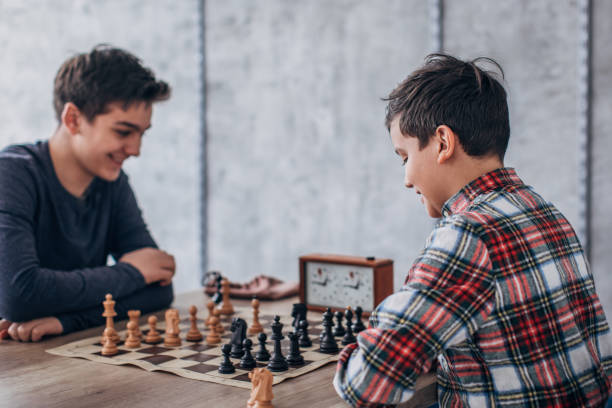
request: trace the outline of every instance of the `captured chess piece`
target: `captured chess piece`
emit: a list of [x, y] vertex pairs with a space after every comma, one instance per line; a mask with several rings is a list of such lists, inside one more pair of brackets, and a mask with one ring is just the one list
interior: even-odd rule
[[222, 302], [218, 310], [219, 310], [222, 315], [230, 315], [234, 313], [234, 309], [230, 299], [230, 283], [227, 279], [223, 279], [221, 283], [222, 287]]
[[322, 324], [324, 328], [320, 343], [320, 351], [324, 353], [333, 354], [338, 352], [339, 350], [337, 343], [334, 337], [332, 332], [333, 320], [333, 316], [329, 307], [323, 314], [323, 320]]
[[168, 347], [176, 347], [181, 345], [181, 340], [179, 336], [179, 320], [180, 322], [178, 311], [177, 309], [168, 309], [165, 314], [165, 321], [166, 327], [165, 332], [164, 345]]
[[249, 400], [247, 402], [247, 408], [273, 408], [271, 402], [273, 398], [272, 386], [273, 384], [273, 376], [271, 372], [265, 368], [256, 368], [248, 374], [248, 376], [252, 383], [252, 388]]
[[142, 338], [142, 334], [139, 327], [139, 319], [141, 315], [141, 311], [139, 310], [128, 310], [127, 312], [129, 319], [129, 321], [132, 321], [136, 323], [136, 335], [140, 338]]
[[290, 340], [290, 351], [286, 359], [288, 365], [293, 367], [298, 366], [304, 365], [304, 359], [300, 352], [299, 347], [299, 339], [297, 334], [289, 331], [288, 336]]
[[235, 372], [235, 368], [233, 364], [230, 359], [230, 352], [232, 346], [229, 344], [223, 344], [222, 349], [223, 360], [219, 367], [218, 372], [222, 374], [230, 374]]
[[[114, 309], [115, 305], [115, 301], [113, 299], [111, 294], [106, 294], [105, 299], [103, 302], [104, 310], [103, 317], [106, 317], [106, 328], [111, 328], [112, 330], [108, 332], [111, 333], [113, 342], [116, 345], [121, 340], [117, 332], [114, 328], [114, 323], [113, 319], [117, 314]], [[101, 339], [101, 343], [103, 346], [106, 342], [104, 333]]]
[[344, 336], [346, 332], [343, 325], [342, 324], [343, 315], [341, 311], [337, 311], [333, 314], [336, 319], [337, 323], [333, 331], [333, 335], [336, 337]]
[[213, 315], [210, 320], [211, 326], [211, 327], [207, 336], [205, 340], [207, 344], [217, 344], [221, 342], [221, 337], [219, 333], [217, 331], [217, 327], [219, 318], [217, 316]]
[[281, 346], [281, 341], [284, 337], [282, 334], [283, 323], [280, 323], [280, 318], [277, 314], [274, 318], [274, 321], [271, 326], [273, 334], [270, 339], [274, 341], [274, 349], [270, 360], [267, 366], [268, 369], [273, 372], [277, 372], [284, 371], [288, 370], [288, 364], [282, 353]]
[[128, 335], [124, 345], [127, 348], [137, 348], [141, 346], [141, 342], [139, 334], [141, 333], [136, 322], [132, 320], [127, 323], [127, 329]]
[[157, 321], [157, 317], [153, 315], [148, 318], [149, 330], [146, 335], [144, 341], [145, 343], [150, 344], [157, 344], [163, 341], [162, 340], [160, 333], [156, 330]]
[[312, 342], [310, 338], [309, 339], [308, 329], [308, 325], [309, 325], [307, 320], [301, 320], [299, 324], [299, 346], [302, 347], [310, 347], [312, 346]]
[[355, 310], [356, 321], [355, 322], [352, 329], [354, 334], [357, 334], [362, 331], [366, 329], [365, 325], [362, 321], [362, 317], [363, 309], [359, 306], [357, 306]]
[[253, 321], [247, 332], [248, 332], [249, 335], [253, 335], [258, 333], [263, 332], [263, 328], [259, 321], [259, 308], [260, 304], [259, 300], [255, 297], [254, 296], [251, 302], [253, 313]]
[[352, 327], [353, 326], [352, 321], [353, 313], [350, 307], [347, 307], [347, 308], [345, 312], [346, 322], [346, 333], [343, 338], [342, 341], [342, 345], [347, 345], [356, 342], [356, 338], [353, 334]]
[[116, 344], [113, 340], [113, 334], [114, 328], [110, 327], [106, 327], [103, 334], [103, 338], [105, 339], [101, 352], [102, 356], [110, 356], [114, 355], [118, 353], [118, 349]]
[[251, 353], [252, 345], [252, 341], [246, 337], [243, 344], [244, 354], [240, 362], [240, 367], [247, 370], [250, 370], [256, 367], [256, 362]]
[[219, 272], [212, 272], [216, 274], [215, 283], [216, 281], [216, 292], [212, 295], [212, 300], [216, 306], [217, 305], [220, 304], [223, 298], [222, 291], [222, 282], [223, 278]]
[[187, 341], [197, 342], [202, 340], [203, 336], [197, 327], [197, 320], [196, 313], [197, 315], [197, 310], [196, 306], [192, 305], [189, 310], [190, 316], [190, 321], [191, 325], [189, 330], [186, 336]]
[[266, 344], [267, 336], [264, 332], [260, 333], [259, 332], [258, 339], [260, 348], [259, 349], [255, 356], [256, 360], [259, 361], [269, 361], [270, 358], [270, 354], [266, 348]]

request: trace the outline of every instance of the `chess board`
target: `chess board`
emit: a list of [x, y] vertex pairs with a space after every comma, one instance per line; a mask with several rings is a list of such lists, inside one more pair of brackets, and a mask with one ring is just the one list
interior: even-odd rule
[[[226, 331], [221, 335], [222, 342], [215, 345], [207, 345], [205, 340], [208, 330], [201, 330], [204, 326], [203, 319], [198, 318], [198, 325], [205, 339], [199, 342], [186, 341], [185, 337], [190, 327], [190, 320], [183, 317], [179, 325], [182, 346], [168, 347], [163, 344], [151, 345], [143, 342], [139, 348], [130, 349], [125, 347], [126, 329], [119, 332], [121, 340], [118, 345], [119, 352], [112, 356], [102, 356], [101, 335], [66, 344], [46, 351], [51, 354], [67, 357], [78, 357], [101, 363], [116, 365], [133, 365], [148, 371], [161, 371], [196, 380], [212, 382], [250, 389], [251, 385], [247, 370], [241, 369], [239, 365], [240, 359], [231, 359], [237, 369], [233, 374], [222, 374], [217, 371], [222, 359], [221, 346], [230, 342], [231, 335], [230, 326], [231, 320], [235, 317], [243, 317], [249, 326], [252, 321], [252, 308], [235, 308], [235, 313], [230, 316], [222, 316], [221, 321]], [[338, 355], [319, 352], [319, 337], [323, 329], [320, 319], [314, 322], [310, 315], [308, 319], [309, 324], [308, 331], [313, 346], [299, 349], [306, 363], [298, 367], [291, 367], [286, 371], [273, 373], [274, 377], [273, 384], [277, 384], [287, 379], [303, 375], [331, 362], [337, 361]], [[280, 316], [283, 324], [283, 339], [280, 344], [285, 358], [289, 352], [289, 340], [286, 334], [293, 330], [291, 326], [293, 318], [289, 316]], [[259, 319], [268, 338], [266, 346], [271, 355], [273, 351], [273, 343], [270, 339], [274, 315], [260, 315]], [[254, 356], [259, 348], [259, 343], [256, 335], [248, 335], [253, 342], [252, 354]], [[157, 328], [163, 336], [165, 325], [163, 321], [158, 321]], [[148, 325], [139, 326], [144, 337], [148, 331]], [[257, 361], [257, 367], [265, 367], [268, 363]], [[341, 349], [340, 338], [336, 338]]]

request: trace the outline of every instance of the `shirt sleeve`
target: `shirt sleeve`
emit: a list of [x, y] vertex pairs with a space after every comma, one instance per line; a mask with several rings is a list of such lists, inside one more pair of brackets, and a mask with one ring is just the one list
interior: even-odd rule
[[113, 213], [111, 219], [111, 233], [110, 252], [116, 260], [120, 259], [122, 255], [132, 251], [146, 247], [158, 248], [150, 233], [144, 220], [136, 199], [135, 195], [129, 183], [128, 176], [122, 171], [117, 183], [117, 187], [114, 193], [113, 204]]
[[[114, 320], [120, 320], [127, 319], [127, 310], [140, 310], [143, 315], [155, 311], [169, 307], [173, 300], [173, 290], [172, 285], [164, 286], [157, 284], [153, 284], [122, 298], [116, 299], [115, 310], [117, 314]], [[95, 326], [101, 325], [105, 323], [105, 319], [102, 315], [104, 308], [101, 301], [98, 306], [74, 312], [60, 314], [57, 316], [63, 328], [62, 334], [65, 334]]]
[[116, 298], [124, 297], [147, 286], [139, 270], [128, 264], [120, 262], [114, 265], [64, 271], [46, 268], [40, 265], [34, 237], [35, 208], [37, 204], [36, 193], [26, 167], [13, 164], [0, 160], [0, 316], [10, 321], [21, 322], [43, 317], [78, 311], [96, 306], [103, 300], [106, 293], [110, 293]]
[[412, 397], [417, 376], [429, 371], [440, 352], [447, 347], [460, 343], [477, 330], [480, 324], [487, 319], [494, 306], [494, 279], [491, 275], [491, 262], [486, 247], [480, 238], [475, 227], [461, 219], [442, 219], [430, 236], [425, 249], [412, 266], [405, 284], [400, 291], [386, 298], [371, 315], [369, 328], [358, 335], [356, 344], [349, 345], [341, 352], [334, 381], [334, 387], [342, 398], [355, 407], [369, 407], [401, 403]]

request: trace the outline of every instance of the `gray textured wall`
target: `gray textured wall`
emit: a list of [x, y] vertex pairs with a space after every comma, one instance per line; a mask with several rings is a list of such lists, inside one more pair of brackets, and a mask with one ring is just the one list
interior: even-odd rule
[[[395, 284], [397, 288], [414, 258], [422, 246], [432, 224], [411, 193], [402, 187], [402, 173], [382, 124], [384, 104], [379, 100], [423, 60], [430, 49], [428, 3], [423, 1], [272, 1], [262, 2], [209, 0], [206, 9], [208, 169], [208, 267], [220, 269], [234, 280], [246, 280], [259, 272], [296, 280], [298, 254], [315, 251], [392, 257], [396, 262]], [[566, 0], [487, 2], [467, 1], [443, 1], [443, 50], [467, 58], [485, 55], [497, 59], [505, 69], [510, 104], [512, 136], [505, 164], [516, 167], [521, 177], [562, 210], [577, 228], [581, 225], [579, 186], [578, 74], [579, 54], [579, 2]], [[592, 263], [604, 305], [612, 312], [611, 279], [606, 270], [612, 259], [608, 249], [611, 233], [605, 213], [612, 200], [612, 186], [604, 159], [610, 152], [610, 139], [605, 137], [606, 115], [610, 110], [610, 51], [603, 51], [610, 34], [605, 21], [610, 15], [610, 2], [594, 1], [594, 74], [593, 241]]]
[[298, 255], [313, 252], [370, 255], [393, 258], [397, 261], [396, 285], [400, 281], [432, 225], [413, 195], [403, 187], [403, 169], [394, 153], [384, 123], [384, 104], [381, 100], [429, 50], [426, 26], [427, 4], [422, 1], [281, 1], [256, 2], [245, 0], [207, 1], [205, 25], [206, 29], [208, 192], [208, 267], [220, 270], [233, 280], [246, 281], [259, 273], [297, 281]]
[[[178, 292], [198, 287], [200, 269], [199, 190], [202, 177], [206, 177], [206, 259], [209, 269], [220, 269], [233, 280], [245, 281], [261, 272], [288, 280], [297, 280], [297, 256], [311, 251], [392, 257], [396, 263], [395, 284], [398, 288], [433, 225], [412, 193], [402, 186], [403, 173], [383, 125], [384, 105], [381, 99], [431, 52], [429, 2], [418, 0], [300, 0], [293, 1], [207, 0], [205, 6], [207, 173], [200, 175], [198, 130], [200, 125], [198, 1], [84, 1], [0, 0], [0, 90], [0, 144], [48, 137], [54, 128], [51, 106], [51, 82], [58, 65], [73, 52], [85, 50], [99, 42], [108, 42], [131, 49], [174, 85], [174, 99], [155, 108], [154, 127], [147, 136], [142, 157], [126, 165], [154, 235], [162, 246], [177, 254], [179, 266]], [[578, 120], [578, 1], [565, 0], [494, 2], [466, 1], [443, 1], [443, 49], [467, 58], [486, 55], [496, 58], [505, 68], [510, 100], [512, 133], [506, 164], [516, 167], [523, 179], [559, 207], [575, 225], [580, 224]], [[607, 117], [612, 108], [612, 52], [609, 45], [612, 2], [593, 0], [593, 150], [592, 263], [597, 285], [608, 314], [612, 315], [611, 239], [612, 222], [607, 213], [612, 204], [612, 186], [607, 159], [612, 149], [611, 129]]]
[[65, 0], [0, 0], [0, 110], [0, 145], [50, 138], [56, 126], [52, 105], [52, 84], [56, 71], [64, 60], [76, 53], [87, 51], [99, 43], [109, 43], [129, 50], [138, 56], [161, 77], [173, 86], [173, 99], [155, 106], [151, 129], [145, 136], [140, 157], [129, 160], [125, 166], [148, 224], [159, 245], [176, 256], [178, 268], [175, 284], [178, 292], [198, 287], [200, 266], [199, 241], [199, 138], [200, 78], [198, 24], [198, 1], [157, 0], [153, 2], [108, 0], [101, 1]]

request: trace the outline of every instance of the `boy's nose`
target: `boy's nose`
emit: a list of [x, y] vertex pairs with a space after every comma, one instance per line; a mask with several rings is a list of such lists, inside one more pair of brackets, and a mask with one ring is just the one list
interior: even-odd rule
[[141, 137], [139, 136], [128, 141], [125, 147], [125, 153], [128, 155], [138, 157], [140, 153], [141, 141]]

